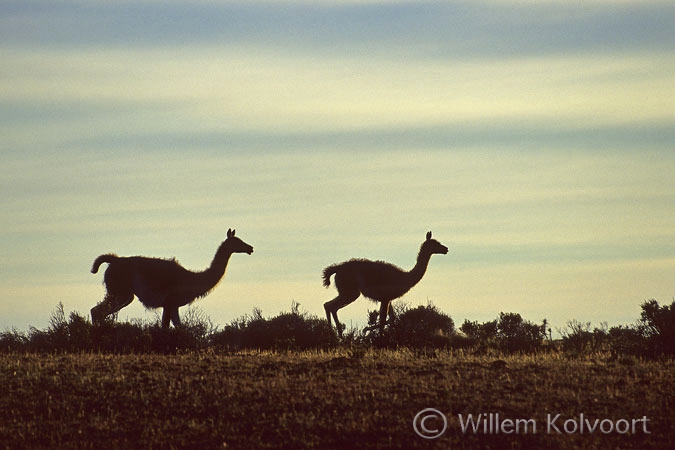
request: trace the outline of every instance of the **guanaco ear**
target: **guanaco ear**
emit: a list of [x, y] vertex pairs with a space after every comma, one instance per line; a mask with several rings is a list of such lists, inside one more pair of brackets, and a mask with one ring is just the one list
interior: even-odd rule
[[430, 230], [426, 235], [426, 240], [428, 240], [426, 241], [431, 240], [432, 236], [432, 232]]

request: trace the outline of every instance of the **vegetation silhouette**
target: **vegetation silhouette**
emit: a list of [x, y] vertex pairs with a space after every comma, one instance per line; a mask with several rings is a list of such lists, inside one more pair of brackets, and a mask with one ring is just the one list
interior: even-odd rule
[[[117, 322], [111, 317], [96, 325], [77, 312], [65, 313], [61, 302], [50, 316], [48, 327], [44, 331], [31, 326], [27, 333], [14, 329], [0, 333], [0, 352], [57, 353], [150, 353], [171, 354], [196, 351], [234, 352], [267, 350], [276, 351], [295, 351], [345, 349], [354, 355], [363, 354], [370, 348], [407, 349], [423, 351], [458, 350], [476, 355], [511, 353], [528, 354], [553, 351], [574, 358], [582, 356], [607, 355], [612, 360], [629, 361], [633, 358], [653, 359], [673, 356], [675, 345], [673, 334], [675, 327], [675, 304], [660, 306], [655, 299], [643, 302], [641, 317], [634, 325], [607, 327], [605, 323], [591, 331], [589, 322], [569, 321], [566, 329], [558, 330], [562, 338], [555, 341], [546, 338], [546, 320], [540, 325], [529, 322], [516, 313], [500, 313], [497, 319], [483, 323], [465, 321], [458, 332], [451, 317], [432, 305], [410, 308], [404, 304], [398, 305], [395, 319], [382, 333], [351, 329], [340, 339], [329, 324], [322, 318], [300, 311], [299, 304], [293, 303], [290, 309], [266, 320], [258, 308], [220, 329], [197, 307], [188, 308], [181, 326], [167, 329], [161, 326], [159, 317], [153, 322]], [[370, 311], [370, 323], [377, 322], [379, 311]]]
[[379, 328], [377, 324], [379, 317], [379, 312], [375, 310], [369, 313], [369, 325], [364, 331], [361, 341], [374, 347], [394, 349], [399, 348], [422, 349], [449, 349], [462, 347], [464, 342], [463, 337], [457, 334], [452, 318], [441, 311], [435, 306], [431, 304], [410, 308], [406, 303], [391, 307], [396, 309], [395, 317], [384, 331], [368, 332]]
[[253, 247], [235, 236], [235, 230], [228, 229], [227, 238], [219, 247], [209, 267], [202, 272], [193, 272], [184, 268], [175, 259], [162, 259], [137, 256], [131, 257], [120, 257], [114, 254], [100, 255], [94, 262], [91, 272], [95, 274], [102, 263], [109, 264], [104, 276], [104, 281], [107, 291], [103, 300], [91, 310], [92, 323], [101, 325], [106, 317], [115, 313], [132, 302], [135, 295], [147, 308], [163, 308], [162, 327], [167, 329], [171, 322], [177, 327], [181, 325], [178, 308], [192, 302], [196, 299], [207, 295], [218, 283], [224, 275], [229, 259], [233, 253], [253, 254]]
[[299, 303], [293, 302], [290, 312], [284, 312], [270, 319], [265, 319], [260, 309], [254, 309], [252, 315], [243, 317], [234, 321], [222, 330], [213, 334], [210, 339], [215, 348], [228, 351], [249, 350], [299, 351], [308, 350], [325, 350], [337, 347], [339, 343], [337, 337], [331, 328], [324, 320], [299, 310]]
[[561, 336], [562, 348], [565, 353], [571, 356], [584, 356], [595, 353], [604, 352], [610, 352], [615, 359], [623, 355], [629, 355], [650, 358], [675, 355], [675, 300], [669, 305], [660, 306], [656, 300], [652, 299], [642, 303], [641, 307], [642, 311], [639, 320], [633, 325], [629, 326], [621, 325], [609, 328], [605, 322], [591, 331], [591, 323], [574, 320], [567, 321], [567, 327], [557, 330]]
[[395, 318], [394, 308], [390, 308], [391, 301], [402, 296], [421, 280], [425, 273], [432, 254], [448, 254], [448, 248], [432, 238], [432, 234], [430, 230], [420, 248], [415, 266], [408, 272], [387, 262], [362, 259], [354, 259], [326, 267], [323, 272], [323, 285], [329, 288], [331, 276], [335, 275], [334, 281], [338, 292], [338, 296], [324, 304], [327, 320], [331, 325], [331, 315], [334, 320], [339, 335], [342, 336], [343, 326], [338, 320], [337, 311], [355, 301], [361, 294], [365, 297], [380, 303], [379, 322], [380, 334], [384, 331], [387, 315], [391, 323]]
[[478, 346], [478, 350], [485, 350], [489, 348], [495, 348], [506, 353], [523, 352], [533, 352], [542, 349], [547, 335], [547, 320], [543, 321], [541, 325], [537, 325], [522, 318], [520, 314], [502, 312], [496, 320], [483, 323], [473, 322], [466, 320], [460, 328], [463, 333]]

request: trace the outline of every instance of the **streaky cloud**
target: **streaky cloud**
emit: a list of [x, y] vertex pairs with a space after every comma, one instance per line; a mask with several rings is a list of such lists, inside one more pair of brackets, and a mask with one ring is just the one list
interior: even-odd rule
[[675, 41], [675, 5], [662, 2], [623, 2], [610, 6], [604, 3], [573, 4], [565, 2], [329, 2], [91, 2], [12, 1], [3, 3], [0, 24], [0, 42], [7, 46], [86, 47], [169, 47], [205, 43], [269, 45], [293, 51], [329, 53], [382, 52], [410, 56], [478, 58], [509, 54], [515, 56], [603, 50], [672, 49]]

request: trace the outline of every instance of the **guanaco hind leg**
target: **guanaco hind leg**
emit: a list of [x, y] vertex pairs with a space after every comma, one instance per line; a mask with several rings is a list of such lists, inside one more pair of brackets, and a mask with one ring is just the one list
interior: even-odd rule
[[339, 335], [342, 338], [342, 326], [338, 320], [337, 311], [347, 305], [355, 301], [359, 297], [360, 293], [357, 289], [356, 291], [350, 292], [346, 294], [341, 293], [334, 299], [323, 304], [326, 312], [328, 324], [331, 326], [331, 314], [333, 318]]
[[324, 307], [326, 314], [327, 321], [330, 327], [332, 325], [332, 321], [331, 316], [333, 317], [339, 332], [341, 328], [338, 321], [337, 316], [337, 310], [340, 306], [339, 305], [341, 298], [339, 295], [334, 299], [324, 303]]
[[163, 328], [168, 328], [171, 321], [175, 325], [173, 326], [178, 327], [181, 325], [178, 311], [178, 307], [166, 306], [163, 308], [162, 325]]
[[382, 301], [380, 306], [379, 323], [379, 328], [380, 334], [383, 333], [386, 322], [387, 314], [391, 319], [393, 312], [393, 308], [390, 308], [390, 301]]
[[93, 324], [100, 324], [108, 316], [117, 312], [129, 304], [133, 301], [133, 294], [125, 297], [107, 294], [99, 304], [92, 308], [90, 312], [91, 314]]

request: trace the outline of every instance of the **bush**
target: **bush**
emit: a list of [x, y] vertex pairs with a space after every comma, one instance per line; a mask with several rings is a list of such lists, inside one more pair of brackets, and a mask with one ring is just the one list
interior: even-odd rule
[[270, 319], [263, 318], [260, 309], [254, 309], [252, 316], [245, 316], [234, 321], [220, 332], [214, 333], [211, 337], [211, 341], [215, 346], [228, 351], [232, 351], [244, 349], [269, 350], [297, 350], [324, 349], [335, 347], [338, 343], [337, 336], [325, 320], [300, 312], [298, 303], [293, 303], [291, 311], [282, 313]]
[[5, 352], [15, 352], [24, 351], [28, 349], [29, 340], [25, 333], [21, 332], [14, 328], [10, 331], [5, 331], [0, 333], [0, 351]]
[[[410, 309], [404, 304], [399, 307], [395, 318], [382, 335], [374, 334], [364, 339], [379, 347], [395, 348], [402, 347], [417, 349], [435, 349], [451, 347], [455, 333], [454, 322], [451, 317], [443, 313], [435, 305], [420, 306]], [[377, 311], [369, 312], [369, 326], [375, 326], [380, 317]]]
[[498, 331], [498, 341], [500, 349], [510, 352], [530, 352], [538, 349], [541, 347], [546, 336], [546, 326], [545, 322], [541, 325], [537, 325], [531, 322], [523, 320], [519, 313], [500, 313], [497, 327]]
[[93, 326], [91, 331], [92, 337], [92, 351], [120, 354], [127, 353], [148, 353], [153, 349], [152, 338], [147, 324], [123, 322], [119, 323], [107, 318], [102, 324]]
[[652, 299], [644, 302], [641, 306], [642, 309], [640, 321], [642, 331], [649, 348], [649, 353], [653, 356], [664, 355], [675, 355], [675, 301], [669, 305], [659, 306], [658, 302]]
[[524, 320], [519, 313], [501, 313], [496, 320], [480, 324], [476, 322], [465, 321], [460, 329], [467, 337], [475, 342], [479, 349], [494, 348], [507, 352], [531, 352], [542, 348], [547, 332], [547, 323], [545, 319], [540, 326]]
[[637, 326], [617, 326], [609, 329], [608, 335], [610, 350], [614, 357], [621, 355], [639, 355], [646, 356], [650, 354], [649, 347], [643, 331]]
[[612, 327], [607, 334], [610, 349], [615, 356], [624, 355], [652, 358], [663, 356], [673, 356], [675, 352], [675, 301], [670, 305], [660, 306], [657, 301], [652, 299], [644, 302], [641, 306], [642, 310], [640, 320], [632, 326], [622, 326]]
[[497, 320], [492, 321], [481, 324], [476, 321], [471, 322], [471, 321], [466, 320], [459, 329], [468, 337], [474, 339], [477, 341], [495, 341], [497, 334]]
[[66, 352], [83, 352], [92, 351], [108, 353], [145, 353], [149, 352], [172, 353], [182, 350], [195, 350], [203, 348], [209, 343], [209, 338], [213, 331], [213, 326], [209, 319], [197, 308], [188, 308], [184, 315], [183, 326], [178, 328], [162, 329], [157, 319], [154, 323], [135, 322], [131, 323], [118, 323], [112, 318], [107, 318], [102, 324], [94, 325], [86, 318], [76, 312], [71, 312], [67, 319], [61, 302], [50, 315], [49, 325], [45, 331], [31, 326], [27, 335], [16, 331], [0, 333], [0, 351], [22, 351], [55, 353]]
[[75, 312], [71, 312], [67, 320], [62, 303], [60, 302], [51, 314], [47, 330], [39, 330], [34, 327], [30, 327], [28, 335], [26, 349], [31, 351], [42, 352], [73, 352], [90, 350], [92, 345], [91, 334], [91, 325], [86, 318]]
[[92, 350], [101, 352], [122, 353], [162, 353], [171, 354], [181, 351], [199, 350], [206, 347], [209, 343], [210, 336], [214, 330], [213, 324], [200, 308], [188, 307], [182, 315], [182, 327], [161, 328], [159, 315], [154, 322], [137, 321], [129, 323], [115, 321], [111, 318], [106, 319], [101, 325], [90, 325], [92, 332]]
[[608, 331], [607, 323], [603, 322], [599, 328], [594, 328], [591, 332], [591, 322], [587, 322], [583, 323], [576, 320], [569, 320], [567, 324], [566, 328], [557, 330], [561, 334], [562, 349], [566, 354], [580, 356], [586, 354], [594, 353], [605, 350], [609, 347], [610, 337]]

